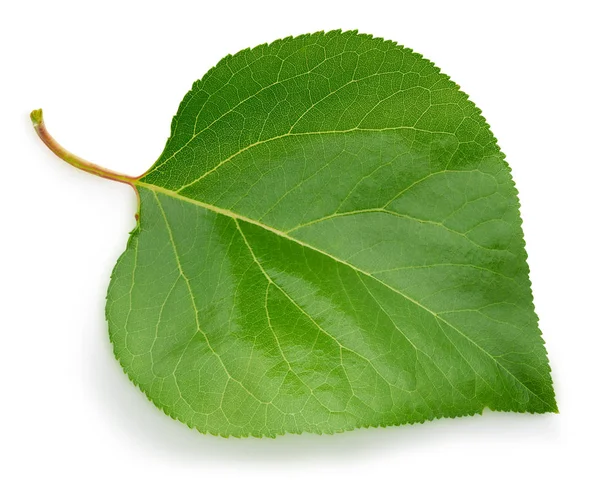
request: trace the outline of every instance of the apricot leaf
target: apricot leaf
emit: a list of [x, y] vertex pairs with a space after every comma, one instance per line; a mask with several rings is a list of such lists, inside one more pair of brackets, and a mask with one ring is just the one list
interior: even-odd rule
[[179, 107], [164, 152], [145, 175], [133, 179], [84, 162], [57, 145], [46, 131], [40, 110], [31, 115], [40, 136], [61, 158], [87, 171], [131, 184], [139, 193], [139, 220], [112, 274], [105, 312], [116, 356], [133, 382], [165, 413], [203, 432], [227, 436], [273, 436], [289, 432], [333, 433], [368, 426], [386, 426], [480, 413], [485, 409], [524, 412], [556, 412], [549, 366], [533, 307], [517, 195], [507, 164], [479, 110], [453, 82], [422, 56], [392, 42], [354, 33], [337, 31], [287, 38], [224, 58], [191, 88]]

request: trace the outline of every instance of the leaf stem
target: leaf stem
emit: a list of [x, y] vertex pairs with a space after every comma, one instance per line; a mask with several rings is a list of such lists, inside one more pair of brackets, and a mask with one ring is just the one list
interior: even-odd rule
[[87, 172], [104, 178], [129, 184], [133, 186], [138, 178], [126, 175], [112, 171], [92, 163], [71, 153], [59, 144], [48, 132], [44, 122], [42, 109], [32, 110], [30, 115], [34, 128], [40, 138], [50, 150], [63, 160], [73, 166]]

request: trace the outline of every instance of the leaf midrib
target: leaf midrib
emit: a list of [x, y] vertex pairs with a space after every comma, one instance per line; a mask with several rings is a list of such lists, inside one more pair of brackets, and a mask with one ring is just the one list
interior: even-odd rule
[[235, 220], [240, 220], [262, 228], [276, 235], [316, 252], [352, 269], [356, 272], [368, 277], [384, 286], [396, 294], [411, 302], [430, 314], [438, 321], [445, 324], [468, 341], [475, 346], [487, 356], [499, 367], [509, 375], [520, 385], [554, 411], [556, 408], [534, 392], [501, 363], [491, 354], [471, 338], [441, 316], [421, 303], [388, 284], [370, 273], [319, 248], [298, 239], [280, 230], [265, 224], [261, 222], [223, 208], [212, 205], [208, 203], [186, 197], [178, 193], [159, 186], [143, 182], [138, 180], [134, 184], [135, 186], [145, 188], [155, 193], [160, 193], [170, 197], [211, 211], [218, 214], [226, 216]]

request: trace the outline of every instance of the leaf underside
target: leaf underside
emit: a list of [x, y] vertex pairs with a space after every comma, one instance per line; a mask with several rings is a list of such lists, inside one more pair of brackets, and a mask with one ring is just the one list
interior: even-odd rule
[[557, 411], [549, 367], [533, 306], [516, 191], [502, 153], [480, 112], [448, 77], [421, 56], [394, 43], [351, 32], [334, 31], [284, 39], [227, 57], [193, 86], [180, 105], [165, 150], [153, 167], [135, 183], [140, 199], [140, 218], [112, 275], [106, 309], [114, 352], [132, 381], [165, 413], [201, 431], [224, 436], [267, 436], [302, 432], [333, 433], [361, 427], [393, 425], [481, 413], [483, 409], [524, 412]]

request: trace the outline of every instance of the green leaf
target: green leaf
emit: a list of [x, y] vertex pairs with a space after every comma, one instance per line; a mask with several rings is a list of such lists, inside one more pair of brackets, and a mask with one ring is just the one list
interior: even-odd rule
[[397, 44], [357, 33], [337, 31], [287, 38], [224, 58], [198, 82], [182, 100], [163, 154], [146, 174], [136, 179], [69, 160], [88, 171], [132, 184], [139, 193], [139, 222], [113, 272], [107, 299], [106, 314], [115, 354], [132, 381], [165, 413], [201, 431], [224, 436], [273, 436], [289, 432], [333, 433], [368, 426], [386, 426], [480, 413], [485, 409], [522, 412], [557, 411], [547, 358], [533, 306], [516, 191], [502, 153], [480, 112], [448, 77], [421, 56]]

